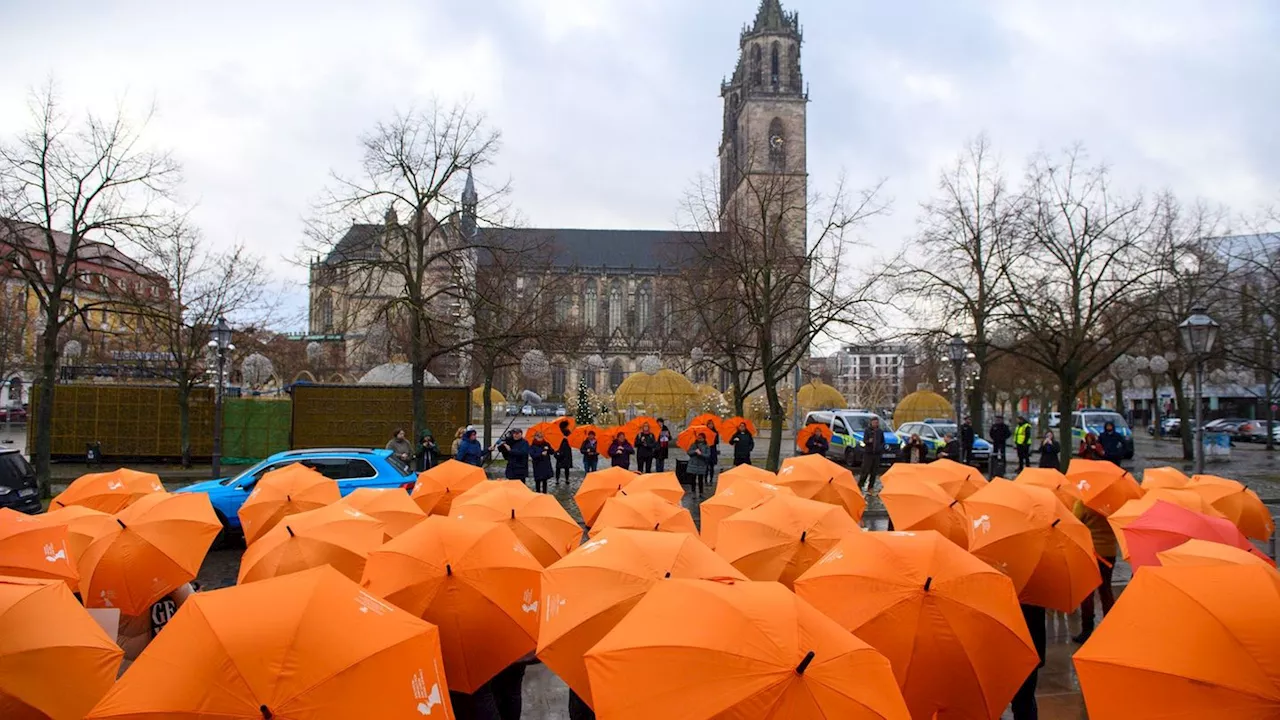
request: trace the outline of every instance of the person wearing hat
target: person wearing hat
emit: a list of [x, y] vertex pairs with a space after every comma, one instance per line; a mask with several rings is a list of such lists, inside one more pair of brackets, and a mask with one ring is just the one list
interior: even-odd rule
[[454, 457], [458, 461], [477, 466], [482, 466], [485, 453], [476, 436], [476, 430], [468, 428], [464, 430], [461, 439], [457, 441], [457, 450]]
[[599, 456], [598, 441], [595, 430], [589, 430], [586, 438], [579, 449], [583, 459], [585, 474], [597, 471]]
[[507, 438], [498, 445], [497, 449], [507, 462], [504, 477], [509, 480], [517, 480], [523, 483], [527, 483], [531, 448], [529, 444], [523, 437], [522, 429], [518, 428], [511, 430]]
[[562, 436], [561, 442], [555, 452], [555, 478], [559, 484], [562, 470], [564, 475], [564, 482], [570, 483], [570, 471], [572, 467], [572, 450], [569, 442], [567, 438], [570, 433], [569, 426], [567, 421], [561, 421], [558, 426]]

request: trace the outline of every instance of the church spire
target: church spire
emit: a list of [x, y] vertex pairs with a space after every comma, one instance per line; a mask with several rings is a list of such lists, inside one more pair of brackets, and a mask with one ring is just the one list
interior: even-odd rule
[[463, 235], [468, 238], [475, 237], [477, 228], [477, 216], [478, 194], [476, 190], [471, 170], [469, 167], [461, 199], [462, 212], [461, 217], [461, 227]]
[[750, 27], [744, 27], [742, 34], [743, 39], [764, 33], [781, 33], [794, 35], [799, 37], [800, 32], [797, 12], [787, 12], [783, 10], [780, 0], [761, 0], [754, 22]]

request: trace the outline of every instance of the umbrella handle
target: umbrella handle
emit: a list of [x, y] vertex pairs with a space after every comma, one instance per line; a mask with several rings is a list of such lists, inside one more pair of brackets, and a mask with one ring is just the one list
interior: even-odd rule
[[1095, 552], [1095, 557], [1098, 562], [1104, 565], [1109, 568], [1113, 568], [1114, 567], [1113, 563], [1108, 561], [1107, 559], [1100, 555]]

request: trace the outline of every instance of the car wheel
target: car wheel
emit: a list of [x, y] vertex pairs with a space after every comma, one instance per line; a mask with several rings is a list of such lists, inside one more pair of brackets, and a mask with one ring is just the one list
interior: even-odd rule
[[851, 468], [857, 466], [858, 459], [853, 448], [846, 448], [843, 455], [843, 461], [844, 465]]

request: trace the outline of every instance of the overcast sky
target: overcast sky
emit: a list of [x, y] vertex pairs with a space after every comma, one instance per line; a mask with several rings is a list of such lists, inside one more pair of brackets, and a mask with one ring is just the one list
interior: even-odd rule
[[[671, 228], [680, 198], [697, 174], [713, 167], [721, 123], [720, 81], [735, 65], [739, 30], [754, 17], [758, 0], [408, 0], [404, 2], [58, 2], [0, 0], [0, 135], [8, 136], [27, 122], [24, 101], [30, 87], [53, 76], [71, 108], [109, 108], [120, 99], [139, 113], [156, 104], [150, 137], [173, 149], [185, 167], [184, 192], [210, 242], [253, 244], [291, 284], [294, 312], [280, 320], [281, 329], [303, 329], [305, 271], [292, 264], [309, 208], [333, 169], [351, 169], [358, 158], [358, 137], [378, 120], [436, 96], [446, 101], [469, 98], [503, 134], [503, 148], [488, 184], [513, 183], [513, 203], [534, 226], [552, 227]], [[811, 189], [829, 188], [842, 171], [858, 187], [884, 179], [894, 213], [866, 230], [886, 254], [914, 233], [918, 205], [967, 140], [984, 131], [1014, 171], [1028, 153], [1082, 143], [1128, 187], [1204, 197], [1244, 212], [1280, 198], [1280, 43], [1280, 4], [1266, 0], [1190, 1], [1053, 0], [790, 0], [804, 27], [803, 68], [810, 90], [808, 140]]]

